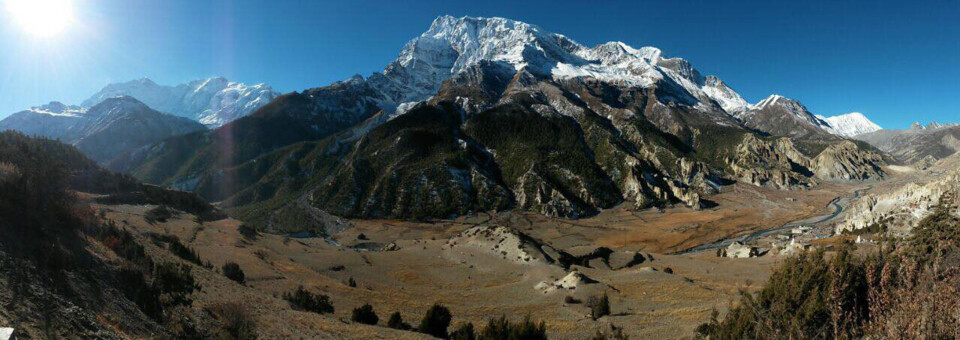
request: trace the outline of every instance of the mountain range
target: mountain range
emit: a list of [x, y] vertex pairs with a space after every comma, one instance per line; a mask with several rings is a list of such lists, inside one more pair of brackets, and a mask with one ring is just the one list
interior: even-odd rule
[[960, 125], [954, 124], [942, 124], [934, 122], [924, 126], [915, 122], [910, 128], [903, 130], [881, 130], [856, 136], [855, 138], [869, 143], [884, 151], [889, 153], [903, 163], [910, 164], [924, 161], [928, 165], [937, 160], [945, 158], [960, 151]]
[[81, 104], [82, 107], [91, 107], [109, 98], [120, 96], [129, 96], [135, 98], [158, 111], [195, 120], [209, 127], [217, 127], [247, 115], [277, 97], [279, 93], [266, 84], [249, 85], [229, 81], [221, 76], [212, 78], [201, 79], [174, 86], [162, 86], [146, 78], [108, 85]]
[[686, 59], [664, 57], [655, 47], [634, 48], [617, 41], [589, 47], [529, 24], [504, 18], [441, 17], [436, 19], [425, 33], [406, 44], [395, 61], [367, 78], [358, 76], [323, 87], [283, 95], [249, 115], [214, 130], [175, 137], [131, 152], [109, 163], [111, 169], [130, 173], [145, 181], [195, 191], [266, 228], [285, 226], [290, 219], [309, 220], [326, 213], [345, 217], [444, 218], [479, 211], [518, 208], [553, 216], [582, 217], [627, 201], [638, 209], [678, 204], [696, 209], [711, 205], [700, 197], [733, 180], [788, 189], [814, 185], [822, 180], [863, 180], [883, 178], [884, 157], [874, 147], [833, 134], [831, 125], [794, 100], [775, 95], [752, 106], [718, 77], [701, 75]]
[[74, 106], [68, 106], [55, 102], [16, 113], [0, 122], [0, 130], [18, 130], [29, 135], [37, 135], [59, 140], [72, 145], [95, 161], [103, 163], [129, 150], [159, 141], [165, 138], [206, 129], [206, 127], [192, 120], [161, 113], [150, 108], [132, 97], [122, 96], [106, 99], [87, 109]]
[[209, 127], [214, 128], [247, 115], [270, 101], [280, 94], [264, 83], [250, 86], [240, 83], [230, 82], [224, 78], [217, 77], [197, 80], [175, 86], [161, 86], [146, 78], [127, 82], [108, 85], [78, 106], [65, 104], [54, 101], [47, 104], [18, 112], [0, 121], [0, 130], [10, 129], [20, 131], [30, 135], [36, 135], [53, 138], [59, 138], [89, 109], [106, 100], [121, 96], [131, 97], [160, 112], [191, 119]]
[[[582, 217], [627, 201], [638, 209], [678, 204], [696, 209], [713, 204], [700, 198], [733, 181], [789, 189], [814, 186], [824, 180], [870, 180], [884, 177], [880, 166], [893, 159], [857, 136], [885, 131], [858, 112], [832, 117], [817, 116], [797, 100], [774, 94], [752, 105], [717, 76], [703, 75], [684, 59], [666, 56], [656, 47], [635, 48], [618, 41], [588, 47], [534, 25], [508, 19], [441, 16], [424, 33], [407, 43], [393, 62], [366, 78], [359, 75], [319, 88], [280, 95], [265, 84], [250, 86], [215, 77], [173, 86], [160, 86], [146, 78], [108, 86], [77, 107], [54, 103], [12, 115], [0, 123], [0, 127], [66, 140], [113, 170], [128, 173], [144, 181], [193, 191], [268, 226], [291, 215], [365, 217], [442, 218], [480, 211], [519, 208], [562, 217]], [[120, 97], [140, 105], [108, 105], [124, 110], [165, 112], [202, 123], [213, 130], [184, 125], [141, 124], [142, 139], [101, 126], [132, 120], [90, 119], [95, 108]], [[102, 146], [105, 140], [122, 141], [110, 147], [84, 147], [84, 142]], [[113, 133], [109, 138], [84, 136], [83, 132]]]

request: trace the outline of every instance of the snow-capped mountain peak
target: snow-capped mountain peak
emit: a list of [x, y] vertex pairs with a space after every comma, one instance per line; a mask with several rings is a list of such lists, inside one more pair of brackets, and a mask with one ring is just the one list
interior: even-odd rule
[[759, 102], [753, 106], [758, 109], [763, 109], [770, 105], [781, 103], [795, 104], [799, 105], [799, 104], [781, 95], [777, 94], [772, 94], [767, 97], [759, 101]]
[[836, 134], [846, 137], [852, 137], [863, 134], [880, 130], [883, 128], [871, 121], [863, 114], [859, 112], [852, 112], [846, 114], [830, 117], [817, 116], [827, 122], [830, 126], [828, 130]]
[[934, 130], [938, 129], [945, 128], [960, 126], [960, 123], [947, 123], [931, 122], [926, 125], [923, 125], [919, 122], [914, 122], [909, 128], [909, 130]]
[[714, 76], [707, 76], [705, 79], [705, 83], [702, 89], [709, 96], [718, 102], [724, 110], [733, 115], [747, 110], [751, 108], [751, 105], [736, 92], [725, 84], [722, 80]]
[[81, 115], [87, 110], [78, 106], [69, 106], [57, 101], [51, 101], [50, 103], [35, 107], [31, 107], [28, 111], [35, 114], [43, 114], [53, 116], [65, 116], [72, 117]]
[[109, 98], [120, 96], [130, 96], [159, 111], [196, 120], [210, 127], [217, 127], [251, 113], [280, 94], [265, 84], [252, 85], [232, 82], [222, 77], [213, 77], [193, 81], [175, 86], [167, 86], [159, 85], [147, 78], [143, 78], [127, 82], [111, 84], [82, 103], [82, 107], [91, 107]]
[[559, 79], [589, 78], [633, 86], [648, 87], [665, 80], [681, 87], [690, 95], [680, 99], [689, 105], [714, 106], [712, 100], [720, 104], [718, 108], [731, 113], [745, 110], [749, 106], [738, 94], [717, 79], [709, 82], [685, 60], [678, 58], [665, 58], [661, 50], [654, 47], [635, 48], [617, 40], [588, 48], [563, 35], [549, 32], [537, 26], [518, 21], [496, 17], [490, 18], [441, 16], [434, 21], [426, 32], [406, 44], [397, 59], [380, 74], [375, 74], [368, 79], [372, 87], [385, 96], [380, 106], [389, 111], [404, 103], [422, 101], [434, 95], [446, 79], [482, 62], [508, 65], [518, 71], [523, 70], [537, 76]]
[[746, 126], [778, 136], [786, 136], [803, 139], [821, 139], [825, 138], [836, 139], [835, 133], [831, 131], [829, 124], [819, 117], [810, 112], [804, 105], [797, 101], [777, 94], [773, 94], [753, 105], [747, 110], [736, 115]]
[[936, 129], [947, 128], [951, 127], [960, 126], [960, 124], [956, 123], [948, 123], [930, 122], [926, 127], [926, 129]]
[[778, 94], [773, 94], [753, 105], [753, 110], [759, 110], [770, 109], [775, 107], [784, 110], [788, 113], [802, 120], [810, 123], [816, 126], [825, 127], [830, 125], [817, 116], [813, 114], [802, 104], [798, 101], [788, 98]]

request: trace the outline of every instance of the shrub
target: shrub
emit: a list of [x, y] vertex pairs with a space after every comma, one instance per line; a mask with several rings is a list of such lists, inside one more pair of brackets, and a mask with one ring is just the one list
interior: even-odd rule
[[608, 296], [605, 292], [601, 297], [593, 296], [589, 299], [587, 304], [590, 309], [591, 313], [591, 317], [594, 321], [602, 317], [610, 314], [610, 309]]
[[409, 330], [412, 328], [409, 324], [404, 322], [401, 315], [399, 311], [393, 313], [390, 317], [387, 324], [389, 328], [404, 330]]
[[329, 296], [315, 294], [309, 291], [305, 290], [303, 286], [299, 286], [293, 293], [284, 293], [283, 298], [291, 303], [294, 307], [294, 309], [307, 311], [320, 314], [334, 313], [334, 308], [330, 300]]
[[193, 301], [188, 296], [199, 288], [192, 275], [190, 266], [178, 263], [164, 263], [157, 266], [154, 271], [154, 280], [153, 285], [158, 292], [166, 297], [170, 304], [174, 305], [181, 304], [189, 304]]
[[520, 323], [514, 324], [511, 330], [511, 338], [516, 339], [539, 340], [547, 340], [545, 323], [541, 321], [537, 323], [532, 321], [530, 315], [526, 315]]
[[663, 272], [669, 274], [673, 274], [674, 272], [672, 268], [668, 267], [667, 267], [663, 269]]
[[154, 264], [152, 259], [147, 255], [143, 246], [137, 242], [129, 231], [119, 228], [112, 221], [96, 229], [93, 236], [120, 257], [132, 262], [142, 270], [148, 273], [153, 271]]
[[622, 328], [618, 328], [614, 331], [610, 332], [604, 332], [602, 333], [598, 330], [592, 340], [629, 340], [629, 336], [623, 335]]
[[174, 216], [174, 211], [168, 207], [164, 205], [160, 205], [146, 212], [144, 216], [145, 220], [151, 224], [155, 224], [158, 222], [164, 223], [168, 221], [168, 219]]
[[197, 253], [192, 249], [180, 242], [180, 240], [175, 237], [168, 247], [168, 250], [175, 255], [187, 261], [195, 264], [199, 266], [204, 266], [203, 262]]
[[465, 324], [461, 324], [457, 329], [450, 333], [449, 339], [453, 340], [475, 340], [476, 336], [473, 323], [467, 323]]
[[353, 277], [350, 277], [348, 280], [348, 286], [351, 287], [357, 287], [357, 284]]
[[542, 321], [538, 323], [533, 321], [528, 314], [520, 323], [512, 323], [503, 316], [497, 318], [493, 318], [488, 321], [487, 325], [480, 334], [479, 339], [514, 339], [543, 340], [547, 339], [546, 332], [546, 326]]
[[125, 268], [120, 270], [115, 274], [118, 282], [117, 286], [127, 299], [135, 303], [144, 314], [158, 321], [162, 320], [163, 312], [163, 307], [160, 301], [160, 295], [158, 291], [148, 283], [143, 273], [134, 269]]
[[370, 304], [364, 304], [363, 306], [356, 308], [352, 311], [351, 317], [351, 321], [363, 324], [374, 325], [378, 323], [379, 319], [375, 312], [373, 308]]
[[257, 238], [258, 234], [257, 230], [254, 227], [247, 224], [242, 224], [237, 227], [238, 232], [239, 232], [243, 237], [251, 240], [255, 240]]
[[231, 262], [226, 262], [222, 267], [222, 272], [228, 279], [232, 280], [241, 284], [245, 283], [245, 275], [243, 271], [237, 263]]
[[256, 322], [246, 307], [238, 303], [231, 302], [218, 304], [213, 306], [208, 309], [216, 318], [221, 324], [222, 332], [227, 333], [229, 338], [238, 339], [258, 339]]
[[445, 307], [439, 304], [434, 304], [426, 313], [418, 327], [418, 331], [439, 338], [446, 338], [448, 334], [447, 330], [451, 322], [452, 316], [449, 310]]

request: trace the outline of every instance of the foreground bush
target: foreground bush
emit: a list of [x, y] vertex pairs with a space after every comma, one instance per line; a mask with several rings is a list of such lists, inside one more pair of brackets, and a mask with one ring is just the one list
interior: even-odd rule
[[375, 325], [378, 323], [379, 319], [375, 312], [373, 308], [370, 304], [364, 304], [363, 306], [356, 308], [352, 311], [351, 317], [351, 321], [359, 323], [371, 325]]
[[329, 296], [316, 294], [309, 291], [305, 290], [303, 286], [299, 286], [293, 293], [284, 293], [283, 298], [291, 303], [294, 307], [294, 309], [307, 311], [320, 314], [328, 314], [334, 312], [334, 308], [330, 300]]
[[244, 237], [251, 240], [255, 240], [258, 236], [258, 232], [257, 231], [253, 226], [246, 224], [242, 224], [237, 227], [238, 232]]
[[233, 262], [226, 262], [222, 267], [222, 272], [228, 279], [232, 280], [241, 284], [245, 283], [245, 274], [238, 264]]
[[591, 340], [629, 340], [629, 337], [623, 334], [621, 327], [616, 330], [611, 332], [602, 332], [598, 331]]
[[477, 339], [474, 328], [474, 324], [470, 323], [461, 324], [457, 329], [450, 333], [449, 339], [454, 340], [473, 340]]
[[483, 331], [479, 335], [478, 339], [514, 339], [537, 340], [547, 340], [545, 323], [541, 322], [535, 323], [528, 314], [521, 322], [516, 323], [512, 323], [504, 317], [490, 319]]
[[739, 303], [722, 318], [715, 312], [710, 321], [697, 327], [698, 334], [712, 339], [775, 338], [935, 338], [960, 338], [960, 256], [960, 219], [950, 214], [951, 201], [946, 201], [932, 214], [920, 222], [910, 238], [885, 245], [877, 254], [858, 256], [852, 255], [852, 245], [845, 245], [829, 260], [822, 251], [808, 253], [786, 260], [757, 294], [745, 294]]
[[448, 330], [452, 317], [450, 311], [445, 307], [439, 304], [434, 304], [427, 312], [421, 322], [417, 329], [419, 332], [440, 338], [447, 338], [448, 334]]
[[151, 224], [155, 224], [158, 222], [163, 223], [167, 222], [169, 218], [171, 218], [176, 214], [173, 210], [168, 207], [164, 205], [161, 205], [147, 211], [144, 216], [144, 219]]
[[172, 304], [189, 304], [193, 301], [189, 297], [195, 290], [199, 289], [191, 272], [191, 266], [178, 263], [164, 263], [155, 267], [153, 286]]
[[591, 296], [588, 300], [587, 304], [590, 309], [591, 313], [591, 317], [594, 321], [602, 317], [610, 314], [609, 300], [608, 296], [605, 292], [602, 296]]
[[168, 246], [168, 250], [175, 255], [182, 259], [195, 264], [199, 266], [205, 267], [208, 266], [204, 264], [199, 256], [195, 250], [183, 244], [179, 239], [174, 237]]
[[387, 324], [389, 328], [397, 329], [402, 330], [410, 330], [412, 327], [408, 323], [404, 322], [400, 313], [401, 312], [394, 312], [390, 317]]
[[208, 308], [209, 312], [221, 323], [221, 332], [229, 336], [222, 336], [219, 338], [227, 338], [247, 340], [258, 339], [257, 326], [254, 318], [246, 307], [238, 303], [229, 302], [231, 303], [222, 303], [214, 305]]

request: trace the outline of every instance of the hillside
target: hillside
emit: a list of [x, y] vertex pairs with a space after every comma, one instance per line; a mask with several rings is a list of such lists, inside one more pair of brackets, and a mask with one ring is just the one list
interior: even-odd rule
[[[229, 223], [219, 211], [189, 193], [171, 191], [140, 184], [132, 178], [104, 171], [74, 148], [53, 140], [33, 138], [14, 132], [1, 132], [0, 137], [0, 215], [0, 301], [5, 307], [0, 313], [0, 324], [14, 326], [17, 338], [63, 338], [78, 337], [108, 339], [146, 338], [240, 338], [273, 337], [293, 332], [321, 337], [365, 334], [382, 338], [397, 338], [387, 329], [368, 329], [355, 325], [342, 325], [334, 319], [294, 311], [288, 302], [237, 284], [215, 271], [209, 261], [203, 262], [195, 251], [174, 235], [137, 229], [177, 221], [200, 224], [218, 222]], [[140, 209], [138, 214], [112, 220], [114, 209]], [[286, 321], [273, 321], [269, 315], [286, 315]], [[260, 301], [255, 312], [249, 301]], [[222, 296], [245, 298], [225, 301]], [[263, 308], [269, 308], [268, 315], [259, 315]], [[231, 232], [240, 236], [235, 223]], [[314, 326], [301, 326], [306, 319]], [[417, 338], [413, 333], [401, 338]]]

